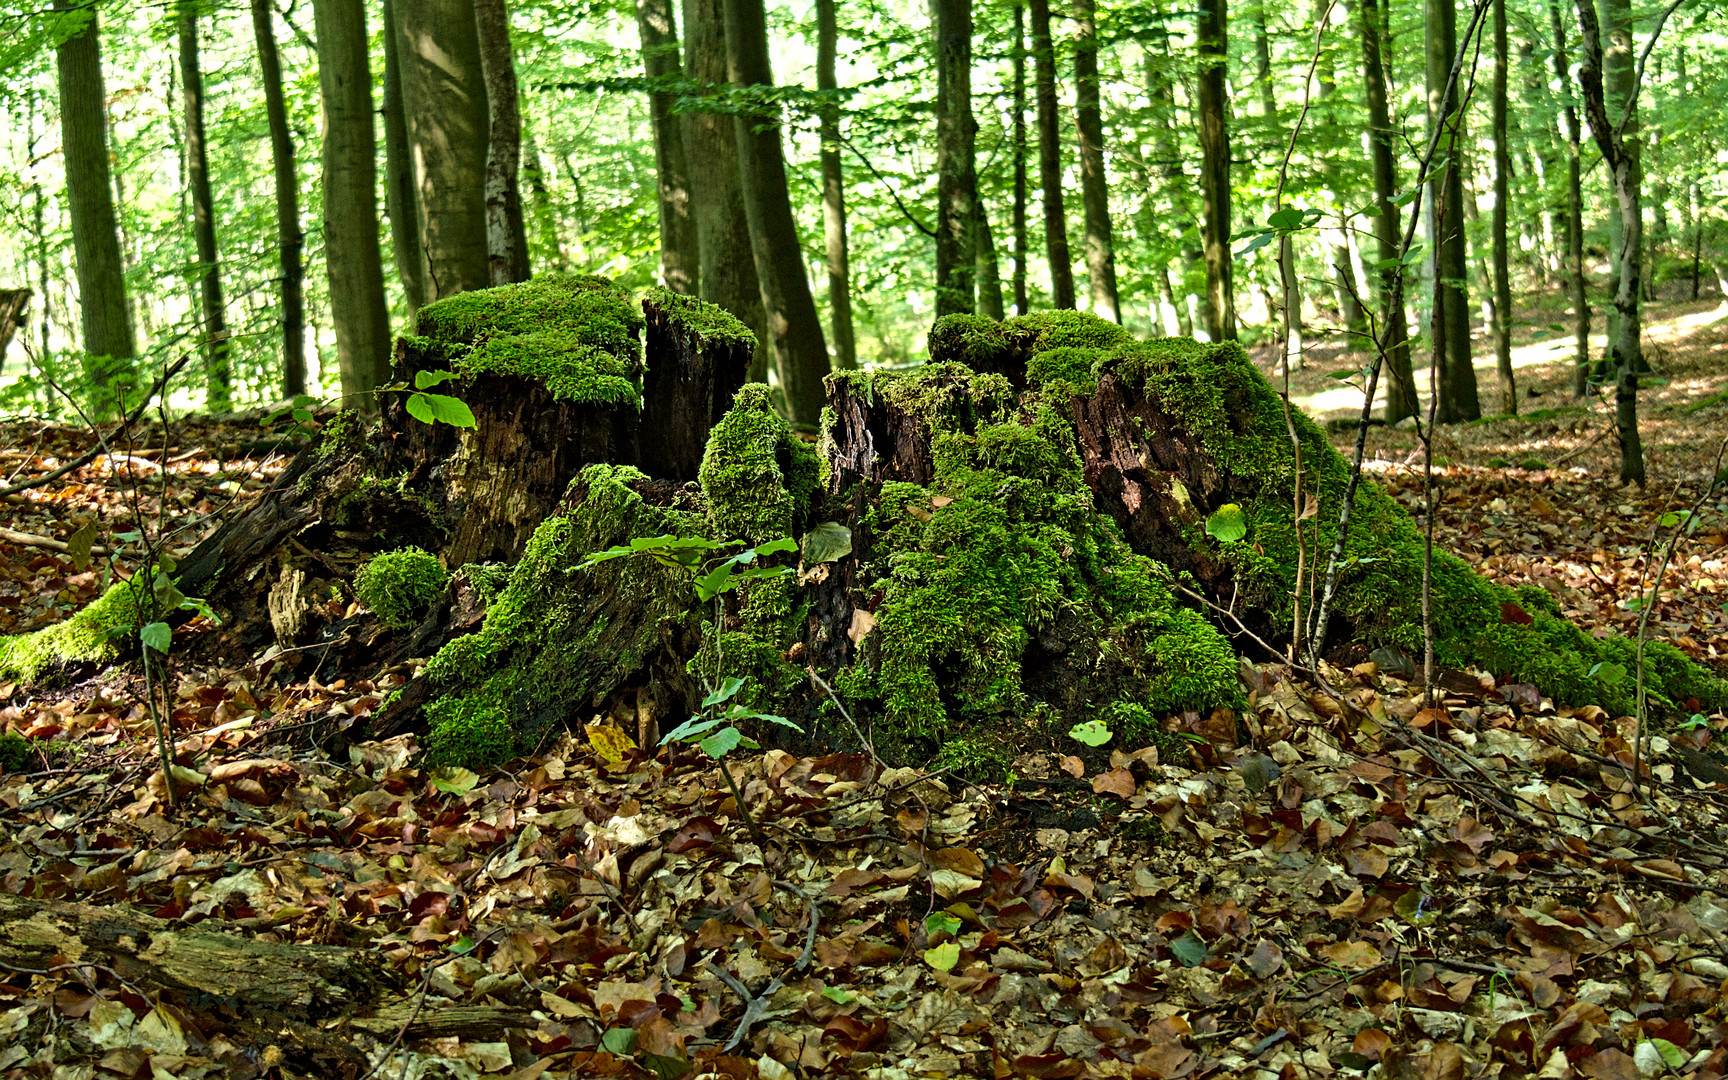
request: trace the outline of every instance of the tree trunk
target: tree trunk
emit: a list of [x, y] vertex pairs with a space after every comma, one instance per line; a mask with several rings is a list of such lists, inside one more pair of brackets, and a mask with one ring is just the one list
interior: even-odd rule
[[[1602, 83], [1607, 119], [1621, 128], [1632, 181], [1638, 197], [1641, 218], [1642, 173], [1640, 127], [1637, 104], [1631, 97], [1635, 75], [1636, 42], [1634, 38], [1634, 16], [1629, 0], [1596, 0], [1601, 56], [1597, 67]], [[1620, 304], [1612, 298], [1619, 294], [1619, 276], [1627, 263], [1620, 252], [1630, 233], [1621, 201], [1611, 182], [1609, 203], [1609, 274], [1608, 289], [1611, 299], [1607, 317], [1607, 334], [1611, 344], [1619, 335]], [[1586, 64], [1593, 54], [1586, 48]], [[1642, 236], [1642, 220], [1635, 230]]]
[[1237, 339], [1232, 281], [1232, 262], [1229, 248], [1231, 231], [1230, 144], [1227, 112], [1229, 104], [1226, 70], [1228, 58], [1227, 0], [1207, 0], [1196, 15], [1199, 64], [1197, 75], [1197, 120], [1201, 147], [1202, 239], [1207, 285], [1204, 309], [1207, 334], [1213, 343]]
[[[750, 375], [752, 381], [766, 381], [772, 346], [744, 202], [736, 127], [731, 115], [707, 108], [684, 115], [686, 150], [700, 254], [699, 279], [702, 299], [725, 309], [752, 329], [759, 342]], [[709, 96], [723, 94], [728, 81], [726, 36], [722, 0], [683, 0], [686, 75]]]
[[[1347, 348], [1357, 348], [1365, 342], [1368, 323], [1359, 288], [1350, 235], [1349, 211], [1340, 207], [1338, 227], [1321, 229], [1321, 235], [1333, 269], [1333, 291], [1337, 310], [1344, 329]], [[1315, 72], [1321, 109], [1336, 109], [1337, 76], [1335, 59], [1330, 44], [1323, 44], [1316, 53]], [[1317, 164], [1320, 174], [1335, 203], [1339, 203], [1340, 172], [1334, 160], [1328, 155]], [[1314, 5], [1314, 16], [1317, 29], [1323, 36], [1332, 33], [1329, 21], [1332, 5], [1322, 0]], [[1337, 6], [1341, 25], [1348, 21], [1348, 8], [1340, 2]], [[1335, 112], [1321, 114], [1326, 117], [1335, 116]]]
[[1272, 68], [1270, 43], [1267, 25], [1265, 0], [1254, 0], [1248, 9], [1255, 60], [1255, 89], [1258, 94], [1258, 111], [1267, 122], [1269, 128], [1275, 131], [1278, 119], [1278, 103]]
[[18, 289], [0, 289], [0, 370], [4, 370], [6, 351], [16, 331], [23, 321], [32, 291], [26, 288]]
[[989, 222], [987, 208], [980, 199], [976, 205], [977, 213], [974, 232], [976, 253], [976, 270], [978, 313], [999, 321], [1006, 316], [998, 256], [993, 231]]
[[418, 204], [402, 84], [402, 32], [396, 10], [398, 0], [383, 0], [383, 41], [384, 45], [383, 108], [386, 172], [385, 182], [386, 208], [389, 217], [395, 266], [404, 291], [405, 304], [410, 321], [427, 301], [423, 255], [420, 248]]
[[936, 245], [936, 316], [975, 311], [976, 218], [975, 129], [971, 103], [972, 33], [971, 0], [932, 0], [937, 76], [937, 127], [938, 215]]
[[108, 395], [124, 392], [137, 351], [124, 277], [110, 168], [105, 94], [96, 10], [75, 7], [73, 0], [56, 0], [56, 10], [70, 12], [61, 19], [84, 21], [84, 29], [63, 41], [57, 48], [57, 69], [67, 198], [75, 256], [86, 377], [105, 412], [120, 404]]
[[499, 285], [528, 280], [531, 275], [519, 181], [521, 146], [521, 116], [506, 0], [472, 0], [479, 60], [484, 83], [488, 115], [486, 170], [483, 190], [488, 257], [489, 283]]
[[[816, 430], [823, 402], [823, 381], [831, 367], [811, 292], [791, 206], [777, 110], [753, 114], [739, 113], [734, 119], [745, 208], [750, 227], [751, 244], [767, 316], [768, 328], [789, 421], [802, 429]], [[764, 0], [723, 0], [729, 77], [736, 87], [771, 87]]]
[[1509, 52], [1505, 0], [1493, 0], [1495, 66], [1492, 124], [1493, 128], [1495, 204], [1492, 217], [1492, 251], [1495, 324], [1493, 328], [1499, 381], [1499, 413], [1516, 416], [1518, 401], [1511, 352], [1512, 299], [1510, 285], [1509, 245], [1507, 235], [1511, 193], [1510, 183], [1511, 161], [1507, 122], [1509, 82], [1508, 75]]
[[[845, 370], [857, 368], [857, 360], [851, 303], [845, 191], [838, 99], [824, 101], [819, 114], [821, 146], [820, 159], [823, 184], [825, 247], [829, 286], [829, 298], [836, 367]], [[838, 91], [836, 71], [838, 42], [836, 0], [817, 0], [818, 43], [817, 82], [819, 91]]]
[[1460, 92], [1459, 86], [1447, 87], [1456, 50], [1456, 12], [1453, 0], [1425, 0], [1425, 39], [1430, 130], [1446, 124], [1439, 143], [1439, 153], [1448, 157], [1447, 167], [1437, 171], [1430, 182], [1435, 240], [1435, 298], [1440, 334], [1434, 346], [1440, 365], [1438, 421], [1445, 423], [1473, 420], [1481, 416], [1471, 348], [1467, 285], [1468, 257], [1464, 211], [1462, 154], [1465, 149], [1462, 115], [1454, 112]]
[[1553, 66], [1565, 103], [1558, 116], [1567, 156], [1567, 247], [1566, 284], [1572, 307], [1575, 347], [1573, 390], [1575, 396], [1583, 397], [1587, 391], [1591, 363], [1589, 341], [1591, 317], [1583, 265], [1584, 253], [1581, 142], [1581, 130], [1578, 113], [1570, 87], [1570, 67], [1567, 55], [1567, 35], [1558, 0], [1548, 0], [1548, 11], [1555, 42]]
[[323, 107], [322, 182], [326, 263], [332, 319], [335, 328], [343, 405], [367, 412], [377, 411], [374, 389], [388, 380], [390, 340], [379, 247], [376, 191], [375, 136], [370, 88], [371, 80], [363, 6], [354, 0], [314, 0], [314, 18], [319, 50], [319, 81]]
[[226, 412], [232, 409], [231, 347], [227, 328], [204, 124], [204, 91], [199, 59], [197, 9], [194, 0], [179, 0], [177, 16], [179, 55], [186, 136], [186, 157], [194, 239], [199, 261], [198, 275], [205, 361], [205, 406], [210, 412]]
[[280, 64], [272, 23], [272, 11], [269, 0], [251, 0], [251, 12], [265, 95], [267, 121], [270, 133], [278, 233], [283, 341], [282, 396], [289, 400], [306, 392], [306, 374], [304, 343], [303, 251], [304, 237], [299, 218], [297, 166], [291, 132], [287, 119]]
[[1027, 261], [1029, 253], [1027, 219], [1027, 161], [1025, 7], [1021, 0], [1013, 3], [1014, 35], [1012, 48], [1013, 148], [1013, 198], [1012, 221], [1015, 262], [1012, 285], [1016, 315], [1023, 315], [1029, 312]]
[[1388, 107], [1381, 19], [1376, 0], [1360, 0], [1359, 27], [1362, 39], [1364, 76], [1369, 124], [1368, 137], [1375, 188], [1375, 204], [1381, 212], [1372, 219], [1379, 263], [1380, 335], [1377, 345], [1387, 367], [1387, 402], [1383, 416], [1389, 425], [1416, 414], [1419, 406], [1412, 368], [1401, 281], [1404, 272], [1396, 267], [1402, 235], [1400, 207], [1392, 201], [1397, 192], [1393, 135]]
[[1055, 73], [1055, 61], [1048, 0], [1029, 0], [1039, 131], [1040, 172], [1046, 248], [1051, 278], [1051, 307], [1058, 309], [1075, 308], [1075, 291], [1067, 237], [1062, 185], [1061, 155]]
[[1109, 184], [1106, 168], [1100, 94], [1097, 35], [1094, 0], [1075, 0], [1075, 56], [1076, 112], [1086, 236], [1086, 256], [1093, 313], [1114, 322], [1121, 322], [1109, 201]]
[[398, 0], [402, 53], [401, 79], [413, 165], [420, 250], [426, 303], [489, 285], [491, 279], [487, 208], [488, 106], [473, 0]]
[[[700, 254], [683, 131], [684, 118], [673, 111], [678, 97], [669, 90], [650, 90], [649, 101], [656, 160], [661, 276], [665, 286], [677, 294], [694, 296], [700, 293]], [[682, 76], [679, 40], [671, 0], [639, 0], [635, 9], [646, 76], [657, 82], [677, 82]]]

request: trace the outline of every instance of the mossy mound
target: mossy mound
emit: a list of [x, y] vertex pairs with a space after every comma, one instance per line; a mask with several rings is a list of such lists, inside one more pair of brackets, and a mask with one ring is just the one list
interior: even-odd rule
[[753, 349], [757, 347], [756, 335], [744, 324], [724, 308], [691, 296], [679, 294], [660, 286], [654, 286], [645, 291], [645, 300], [674, 317], [678, 324], [704, 342], [741, 345]]
[[638, 403], [642, 371], [639, 342], [643, 315], [626, 290], [599, 276], [550, 276], [516, 284], [459, 294], [423, 307], [418, 314], [414, 344], [429, 356], [441, 357], [450, 369], [467, 378], [488, 374], [530, 378], [543, 382], [555, 398], [583, 404], [616, 405]]
[[354, 588], [356, 596], [391, 629], [405, 629], [424, 616], [444, 591], [449, 576], [434, 554], [418, 548], [409, 547], [378, 554], [366, 562], [356, 574]]
[[0, 681], [14, 681], [29, 684], [56, 667], [82, 663], [107, 663], [118, 656], [117, 643], [155, 615], [141, 617], [138, 599], [140, 587], [126, 581], [115, 583], [101, 596], [63, 621], [28, 634], [0, 636]]

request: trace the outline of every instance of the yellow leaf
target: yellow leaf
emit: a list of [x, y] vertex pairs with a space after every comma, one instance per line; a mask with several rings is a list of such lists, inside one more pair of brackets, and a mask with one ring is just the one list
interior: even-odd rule
[[617, 728], [604, 724], [590, 724], [585, 727], [589, 740], [597, 755], [608, 764], [618, 764], [629, 751], [636, 749], [636, 745], [630, 738]]

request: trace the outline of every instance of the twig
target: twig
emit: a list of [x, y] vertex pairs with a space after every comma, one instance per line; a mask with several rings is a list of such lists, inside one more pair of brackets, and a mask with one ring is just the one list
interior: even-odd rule
[[798, 960], [789, 970], [778, 975], [758, 994], [753, 995], [726, 968], [712, 963], [711, 968], [745, 1003], [745, 1011], [738, 1023], [731, 1038], [722, 1049], [722, 1053], [729, 1053], [742, 1041], [751, 1026], [768, 1012], [773, 994], [783, 986], [787, 974], [804, 970], [812, 960], [820, 913], [814, 901], [789, 881], [774, 880], [774, 884], [806, 900], [809, 925], [804, 948]]

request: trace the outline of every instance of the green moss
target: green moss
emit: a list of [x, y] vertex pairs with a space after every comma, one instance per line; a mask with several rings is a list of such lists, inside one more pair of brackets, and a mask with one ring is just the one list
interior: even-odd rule
[[423, 617], [442, 594], [448, 581], [448, 575], [435, 555], [421, 549], [409, 547], [376, 555], [360, 568], [354, 582], [355, 595], [391, 629], [406, 629]]
[[335, 506], [329, 512], [330, 521], [339, 527], [365, 526], [376, 529], [381, 534], [402, 537], [422, 532], [443, 533], [448, 526], [446, 513], [425, 495], [410, 489], [405, 474], [393, 477], [364, 476], [336, 500]]
[[315, 452], [321, 459], [339, 455], [350, 455], [359, 453], [366, 445], [367, 426], [364, 418], [356, 410], [344, 409], [339, 411], [322, 427], [322, 439]]
[[705, 342], [746, 345], [753, 350], [757, 345], [756, 336], [748, 327], [720, 306], [696, 298], [675, 293], [662, 287], [656, 286], [646, 290], [645, 296], [649, 301], [675, 317], [679, 324]]
[[1090, 394], [1096, 390], [1096, 379], [1092, 369], [1098, 357], [1097, 350], [1069, 347], [1044, 350], [1034, 355], [1028, 363], [1028, 383], [1036, 389], [1053, 389], [1057, 383], [1067, 384], [1068, 392], [1075, 394]]
[[8, 731], [0, 735], [0, 773], [11, 774], [21, 772], [30, 760], [31, 741], [17, 733]]
[[1074, 311], [1049, 311], [1028, 314], [998, 322], [976, 315], [949, 315], [935, 321], [927, 340], [931, 363], [958, 362], [980, 372], [1022, 371], [1038, 353], [1062, 348], [1110, 349], [1135, 343], [1132, 334], [1118, 325], [1090, 313]]
[[627, 293], [606, 279], [593, 276], [552, 276], [512, 285], [459, 294], [421, 308], [416, 322], [421, 349], [466, 378], [490, 373], [540, 380], [560, 400], [617, 406], [638, 402], [642, 365], [638, 341], [643, 319]]
[[786, 421], [773, 411], [768, 386], [758, 383], [742, 386], [726, 416], [712, 429], [698, 477], [709, 504], [715, 539], [740, 539], [756, 544], [791, 535], [802, 525], [811, 497], [821, 481], [821, 463], [813, 448], [795, 436]]
[[470, 584], [488, 605], [494, 602], [508, 585], [511, 569], [508, 564], [497, 562], [464, 564], [457, 573], [464, 574]]
[[[129, 581], [115, 583], [100, 597], [61, 622], [28, 634], [0, 637], [0, 680], [30, 683], [57, 666], [75, 663], [106, 663], [118, 655], [117, 642], [155, 615], [142, 618], [134, 585]], [[146, 601], [154, 608], [154, 598]]]
[[468, 694], [443, 696], [427, 706], [428, 732], [425, 749], [426, 764], [432, 767], [456, 765], [478, 770], [499, 765], [521, 752], [511, 718], [509, 706], [511, 680], [507, 673], [493, 676]]

